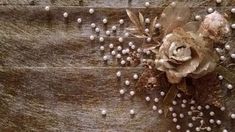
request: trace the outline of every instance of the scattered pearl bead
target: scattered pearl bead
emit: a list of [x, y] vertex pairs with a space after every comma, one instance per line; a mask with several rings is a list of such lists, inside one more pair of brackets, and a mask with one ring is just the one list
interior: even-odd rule
[[218, 4], [222, 3], [222, 0], [216, 0], [217, 5]]
[[156, 102], [159, 102], [159, 100], [160, 99], [156, 98], [155, 97], [154, 102], [158, 103]]
[[195, 110], [195, 107], [193, 106], [190, 107], [191, 110]]
[[109, 36], [111, 33], [108, 29], [106, 32], [106, 36], [107, 34]]
[[129, 33], [127, 32], [123, 35], [126, 37], [130, 36], [129, 35]]
[[104, 49], [104, 46], [100, 46], [100, 50], [103, 51], [104, 51], [105, 47]]
[[102, 37], [100, 37], [99, 40], [99, 42], [104, 42], [104, 38]]
[[188, 111], [188, 115], [191, 116], [192, 115], [192, 111]]
[[108, 60], [108, 56], [104, 55], [106, 56], [103, 56], [103, 60], [106, 61]]
[[235, 114], [231, 114], [231, 118], [234, 119], [235, 119]]
[[146, 18], [145, 21], [145, 23], [149, 24], [150, 23], [150, 19], [148, 18]]
[[192, 123], [188, 123], [188, 127], [192, 128], [193, 126], [193, 124]]
[[137, 51], [139, 53], [143, 52], [142, 51], [141, 48], [138, 48]]
[[210, 109], [210, 107], [211, 106], [207, 105], [206, 104], [205, 109], [209, 110], [207, 109]]
[[138, 79], [138, 74], [134, 74], [133, 77], [135, 80]]
[[125, 65], [126, 63], [125, 59], [124, 61], [123, 59], [121, 62], [121, 65]]
[[212, 130], [211, 127], [207, 127], [206, 129], [207, 131], [211, 131]]
[[114, 51], [112, 51], [111, 54], [114, 55], [117, 53]]
[[148, 55], [151, 53], [150, 50], [147, 50], [146, 53]]
[[109, 45], [110, 50], [111, 49], [115, 48], [114, 47], [114, 46], [111, 42]]
[[196, 103], [195, 100], [192, 99], [190, 103], [191, 104], [195, 104]]
[[184, 108], [187, 106], [185, 104], [181, 104], [181, 107]]
[[210, 114], [210, 116], [214, 116], [216, 114], [212, 111], [208, 114]]
[[235, 14], [235, 8], [232, 8], [231, 10], [232, 11], [230, 12]]
[[178, 98], [181, 98], [182, 96], [179, 92], [177, 95]]
[[64, 12], [63, 15], [66, 19], [68, 17], [68, 13], [66, 12]]
[[220, 60], [224, 61], [226, 59], [225, 56], [220, 56]]
[[196, 108], [199, 110], [203, 109], [202, 108], [200, 105]]
[[173, 120], [172, 121], [176, 123], [177, 122], [177, 118], [173, 118]]
[[162, 108], [161, 110], [160, 108], [158, 111], [159, 114], [162, 114], [163, 112]]
[[165, 92], [161, 91], [160, 94], [162, 96], [166, 95], [165, 94]]
[[120, 19], [119, 22], [121, 25], [124, 24], [124, 20], [122, 19]]
[[170, 5], [174, 7], [176, 6], [176, 2], [172, 2]]
[[176, 125], [176, 129], [179, 129], [177, 130], [181, 129], [181, 126], [180, 125]]
[[120, 89], [119, 93], [122, 95], [126, 92], [125, 91], [124, 89]]
[[45, 6], [45, 10], [48, 11], [50, 10], [50, 6]]
[[120, 36], [118, 40], [121, 44], [123, 42], [123, 38], [121, 37]]
[[209, 122], [212, 124], [215, 122], [214, 119], [210, 119]]
[[157, 110], [157, 106], [153, 105], [152, 109], [155, 111]]
[[145, 2], [145, 7], [149, 7], [150, 6], [150, 2]]
[[120, 59], [121, 58], [121, 54], [117, 54], [116, 57], [116, 58]]
[[228, 50], [232, 49], [231, 48], [231, 46], [229, 45], [225, 45], [225, 49]]
[[233, 29], [235, 29], [235, 24], [232, 24], [231, 27]]
[[221, 123], [221, 120], [217, 120], [216, 123], [217, 125], [221, 125], [222, 121]]
[[186, 132], [190, 132], [191, 131], [187, 129]]
[[150, 101], [150, 97], [148, 96], [144, 98], [146, 99], [145, 100], [148, 102]]
[[145, 30], [146, 33], [149, 33], [149, 29], [147, 27]]
[[89, 9], [89, 13], [92, 14], [94, 13], [94, 9], [90, 8], [92, 9]]
[[233, 86], [230, 84], [228, 84], [227, 87], [229, 90], [233, 89]]
[[176, 113], [172, 113], [172, 117], [177, 117], [177, 114]]
[[151, 42], [151, 37], [148, 37], [147, 40], [147, 42]]
[[199, 15], [196, 15], [195, 18], [195, 20], [199, 21], [200, 20], [203, 18]]
[[174, 110], [173, 107], [169, 107], [169, 111], [172, 112]]
[[176, 105], [177, 103], [174, 99], [172, 102], [173, 105]]
[[121, 71], [118, 71], [116, 74], [117, 77], [120, 77], [121, 75]]
[[200, 131], [201, 130], [200, 127], [196, 127], [195, 129], [196, 131]]
[[95, 27], [95, 32], [99, 33], [100, 31], [101, 30], [97, 27], [96, 29]]
[[133, 96], [135, 93], [135, 91], [130, 91], [130, 95]]
[[158, 22], [156, 25], [155, 23], [155, 28], [160, 28], [161, 26], [160, 22], [159, 24]]
[[107, 111], [106, 110], [102, 110], [101, 113], [104, 117], [107, 113]]
[[101, 21], [105, 24], [107, 24], [108, 20], [105, 18]]
[[222, 132], [227, 132], [229, 131], [225, 129], [224, 128]]
[[214, 9], [212, 8], [208, 8], [207, 12], [208, 10], [208, 13], [213, 13], [214, 11]]
[[136, 114], [135, 113], [135, 112], [132, 108], [130, 111], [131, 116], [132, 115]]
[[223, 80], [223, 76], [221, 75], [218, 76], [219, 80]]
[[125, 51], [127, 52], [125, 53], [129, 53], [130, 51], [128, 47]]
[[125, 83], [126, 86], [129, 86], [130, 85], [130, 81], [128, 80], [126, 80]]
[[124, 55], [126, 54], [126, 50], [124, 48], [122, 51], [123, 56]]
[[82, 23], [82, 19], [80, 18], [78, 18], [77, 21], [79, 24]]
[[231, 58], [235, 59], [235, 54], [231, 54], [231, 56], [230, 54]]
[[91, 27], [94, 28], [96, 27], [96, 24], [95, 23], [91, 23]]
[[186, 99], [182, 99], [184, 100], [182, 101], [184, 104], [188, 102], [187, 101]]
[[90, 40], [94, 40], [94, 36], [92, 34], [90, 37]]
[[120, 47], [119, 45], [117, 48], [118, 51], [121, 51], [122, 49], [121, 45]]
[[112, 26], [112, 31], [116, 31], [117, 27], [116, 26]]
[[180, 115], [180, 118], [184, 118], [184, 114], [180, 113], [179, 117]]

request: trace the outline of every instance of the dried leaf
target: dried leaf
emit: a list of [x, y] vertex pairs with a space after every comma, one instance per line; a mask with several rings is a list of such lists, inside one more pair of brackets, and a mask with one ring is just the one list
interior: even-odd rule
[[139, 21], [142, 29], [144, 29], [145, 25], [144, 17], [140, 11], [139, 14]]
[[195, 96], [196, 100], [203, 105], [206, 104], [215, 105], [213, 106], [219, 107], [223, 106], [222, 93], [220, 85], [220, 82], [217, 77], [216, 73], [212, 73], [198, 79], [193, 79], [192, 81], [193, 87], [194, 87], [196, 91]]
[[178, 89], [187, 95], [190, 94], [188, 92], [187, 83], [186, 85], [186, 80], [184, 79], [182, 79], [180, 83], [176, 84]]
[[218, 65], [215, 70], [217, 72], [225, 78], [226, 80], [235, 85], [235, 74], [234, 70], [229, 70], [226, 68], [220, 65]]
[[157, 22], [158, 17], [156, 16], [151, 23], [150, 28], [150, 35], [153, 36], [155, 32], [155, 26]]
[[176, 86], [177, 85], [172, 85], [168, 91], [165, 97], [164, 98], [163, 102], [164, 112], [165, 116], [167, 116], [169, 106], [170, 106], [172, 102], [175, 98], [176, 94], [177, 96], [178, 90]]

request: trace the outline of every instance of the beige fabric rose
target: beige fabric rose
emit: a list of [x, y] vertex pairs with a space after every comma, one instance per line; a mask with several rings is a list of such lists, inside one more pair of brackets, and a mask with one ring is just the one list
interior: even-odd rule
[[221, 39], [223, 37], [229, 34], [230, 32], [230, 27], [228, 22], [225, 17], [218, 12], [216, 11], [215, 11], [212, 13], [207, 15], [204, 20], [201, 24], [199, 31], [203, 37], [207, 37], [215, 41], [217, 41]]
[[176, 29], [171, 33], [165, 36], [163, 40], [163, 43], [159, 49], [158, 53], [156, 54], [156, 58], [155, 63], [158, 70], [166, 72], [167, 77], [169, 82], [172, 83], [179, 83], [183, 77], [189, 76], [193, 78], [198, 78], [208, 73], [213, 71], [216, 65], [216, 59], [217, 57], [213, 50], [207, 48], [207, 43], [197, 34], [195, 34], [191, 32], [186, 32], [181, 28], [177, 28], [179, 29]]

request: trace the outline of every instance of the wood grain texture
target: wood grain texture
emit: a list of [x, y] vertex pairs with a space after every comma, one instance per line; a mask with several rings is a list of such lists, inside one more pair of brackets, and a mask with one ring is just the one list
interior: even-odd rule
[[[130, 97], [129, 91], [134, 89], [134, 84], [137, 82], [132, 79], [134, 72], [139, 74], [144, 70], [139, 67], [122, 67], [118, 65], [116, 61], [110, 60], [106, 66], [102, 59], [103, 55], [109, 54], [108, 44], [112, 43], [126, 47], [128, 42], [133, 41], [138, 48], [142, 45], [143, 40], [124, 36], [125, 28], [131, 25], [129, 20], [125, 12], [125, 8], [129, 8], [135, 12], [140, 11], [147, 17], [152, 18], [160, 14], [164, 7], [174, 0], [149, 0], [152, 4], [149, 9], [144, 8], [144, 0], [132, 0], [129, 4], [127, 0], [83, 0], [83, 4], [76, 0], [0, 0], [0, 110], [0, 131], [65, 131], [88, 131], [92, 132], [107, 131], [113, 132], [118, 131], [128, 131], [140, 132], [144, 131], [157, 132], [165, 132], [169, 129], [175, 131], [175, 125], [170, 117], [166, 118], [152, 110], [153, 102], [147, 104], [143, 96]], [[235, 22], [235, 17], [229, 12], [235, 4], [234, 0], [226, 0], [221, 5], [217, 5], [213, 0], [180, 0], [188, 3], [191, 7], [193, 21], [195, 15], [199, 14], [206, 15], [208, 7], [227, 12], [231, 23]], [[217, 111], [216, 119], [221, 117], [223, 123], [222, 127], [212, 127], [213, 132], [221, 131], [225, 127], [229, 131], [233, 132], [235, 124], [227, 115], [231, 112], [235, 112], [235, 96], [233, 94], [227, 98], [227, 110], [225, 114]], [[104, 34], [106, 30], [110, 30], [114, 24], [118, 27], [117, 32], [112, 34], [110, 38]], [[94, 22], [101, 30], [100, 34], [96, 34], [89, 25]], [[115, 73], [122, 70], [122, 76], [121, 80], [117, 80]], [[128, 79], [132, 81], [130, 87], [124, 86], [124, 81]], [[125, 96], [120, 96], [119, 91], [121, 88], [127, 90]], [[186, 129], [188, 121], [182, 119], [180, 122], [184, 124], [182, 131]], [[101, 112], [102, 109], [107, 109], [107, 117], [102, 117]], [[133, 119], [129, 113], [130, 109], [134, 109], [136, 114]], [[151, 98], [158, 97], [162, 100], [159, 93], [151, 93]], [[108, 23], [106, 27], [102, 23], [102, 18], [108, 18]], [[94, 8], [95, 12], [92, 16], [87, 12], [90, 8]], [[99, 49], [101, 45], [105, 45], [105, 53], [101, 53]], [[44, 10], [46, 4], [51, 6], [49, 13]], [[121, 36], [124, 38], [124, 43], [120, 44], [117, 39]], [[118, 22], [120, 18], [125, 20], [125, 24], [121, 26]], [[76, 21], [79, 16], [83, 21], [80, 26]], [[66, 20], [63, 16], [63, 12], [68, 12], [69, 16]], [[105, 43], [98, 42], [99, 37], [104, 37]], [[96, 36], [94, 41], [89, 40], [90, 35]], [[230, 40], [234, 42], [234, 31]], [[187, 110], [181, 110], [182, 113], [187, 114]], [[161, 103], [157, 106], [161, 109]], [[190, 130], [195, 131], [195, 127]], [[179, 103], [183, 100], [177, 100]]]

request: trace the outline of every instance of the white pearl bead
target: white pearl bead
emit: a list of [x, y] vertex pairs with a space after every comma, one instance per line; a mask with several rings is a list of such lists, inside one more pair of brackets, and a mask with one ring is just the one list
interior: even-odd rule
[[223, 80], [223, 76], [221, 75], [218, 76], [219, 80]]
[[213, 13], [214, 11], [214, 9], [212, 8], [208, 8], [207, 12], [208, 10], [208, 13]]
[[96, 24], [95, 23], [91, 23], [91, 27], [94, 28], [96, 27]]
[[188, 111], [188, 115], [191, 116], [192, 115], [192, 111]]
[[155, 111], [157, 110], [157, 106], [153, 105], [152, 109]]
[[174, 99], [172, 102], [173, 105], [176, 105], [177, 103]]
[[202, 19], [200, 15], [196, 15], [195, 17], [195, 21], [196, 20], [198, 21]]
[[123, 38], [121, 37], [120, 36], [118, 40], [121, 44], [123, 42]]
[[101, 30], [97, 27], [96, 29], [95, 27], [95, 32], [99, 33], [100, 31]]
[[173, 107], [170, 107], [168, 108], [171, 113], [174, 109], [173, 108]]
[[127, 44], [131, 47], [133, 44], [133, 42], [130, 42]]
[[94, 40], [95, 37], [92, 35], [90, 36], [90, 40]]
[[112, 51], [111, 54], [114, 55], [117, 53], [114, 51]]
[[155, 23], [155, 28], [160, 28], [161, 26], [160, 22], [159, 24], [158, 22], [156, 25]]
[[108, 29], [106, 32], [106, 36], [107, 34], [109, 36], [111, 33]]
[[147, 42], [151, 42], [151, 37], [148, 37], [147, 40]]
[[103, 116], [106, 115], [107, 111], [106, 110], [102, 110], [101, 113]]
[[124, 48], [122, 51], [123, 56], [124, 55], [126, 54], [126, 50]]
[[126, 50], [126, 53], [129, 53], [130, 51], [130, 49], [128, 47]]
[[92, 9], [89, 9], [89, 13], [92, 14], [94, 13], [94, 9], [90, 8]]
[[50, 10], [50, 6], [45, 6], [45, 10], [48, 11]]
[[134, 79], [138, 79], [138, 74], [134, 74], [133, 77]]
[[150, 2], [145, 2], [145, 7], [149, 7], [150, 6]]
[[235, 114], [231, 114], [231, 118], [234, 119], [235, 119]]
[[121, 65], [123, 65], [127, 63], [125, 62], [127, 61], [123, 60], [121, 61]]
[[187, 129], [186, 132], [190, 132], [191, 131]]
[[199, 110], [203, 109], [202, 108], [200, 105], [196, 108]]
[[135, 113], [135, 112], [132, 108], [130, 111], [131, 116], [132, 115], [136, 114]]
[[135, 49], [135, 45], [133, 45], [132, 44], [131, 49]]
[[206, 104], [205, 109], [210, 109], [210, 107], [211, 106], [207, 105]]
[[116, 74], [117, 77], [120, 77], [121, 75], [121, 71], [118, 71]]
[[182, 96], [179, 92], [177, 95], [178, 98], [181, 98]]
[[82, 19], [80, 18], [78, 18], [77, 21], [79, 24], [82, 23]]
[[181, 107], [184, 108], [187, 106], [185, 104], [181, 104]]
[[212, 111], [208, 114], [210, 114], [210, 116], [214, 116], [216, 114]]
[[231, 48], [231, 46], [229, 45], [225, 45], [225, 49], [228, 50], [232, 49]]
[[166, 95], [165, 94], [165, 92], [161, 91], [160, 94], [162, 96]]
[[122, 89], [118, 92], [122, 95], [126, 92], [124, 91], [126, 90]]
[[188, 102], [187, 101], [186, 99], [182, 99], [184, 100], [182, 101], [184, 104]]
[[228, 83], [227, 88], [231, 90], [232, 88], [233, 90], [233, 87], [230, 83], [229, 85]]
[[108, 60], [108, 56], [104, 55], [106, 56], [103, 56], [103, 60], [105, 61]]
[[216, 0], [216, 3], [220, 4], [221, 2], [222, 4], [222, 0]]
[[150, 23], [150, 19], [148, 18], [146, 18], [145, 21], [145, 23], [149, 24]]
[[130, 91], [130, 95], [133, 96], [135, 93], [135, 91]]
[[117, 48], [118, 51], [121, 51], [122, 49], [121, 45], [120, 47], [119, 45]]
[[212, 124], [215, 122], [214, 119], [210, 119], [209, 122]]
[[221, 120], [217, 120], [216, 123], [217, 125], [221, 125], [222, 121], [221, 123]]
[[176, 6], [176, 2], [172, 2], [170, 5], [174, 7]]
[[191, 110], [195, 110], [195, 107], [193, 106], [190, 107]]
[[224, 61], [226, 59], [225, 56], [220, 56], [220, 60]]
[[231, 54], [231, 56], [230, 54], [231, 58], [235, 59], [235, 54]]
[[176, 129], [179, 129], [177, 130], [181, 129], [181, 126], [180, 125], [176, 125]]
[[184, 118], [184, 114], [181, 113], [179, 116], [181, 117], [179, 118]]
[[68, 17], [68, 13], [66, 12], [64, 12], [63, 15], [66, 19]]
[[196, 131], [200, 131], [201, 129], [198, 127], [195, 128]]
[[150, 101], [150, 97], [148, 96], [146, 97], [145, 98], [145, 99], [147, 102]]
[[231, 27], [233, 29], [235, 29], [235, 24], [232, 24]]
[[158, 103], [156, 102], [159, 102], [159, 100], [160, 99], [156, 98], [155, 97], [154, 102]]
[[173, 118], [172, 121], [176, 123], [177, 122], [177, 118]]
[[108, 21], [105, 17], [102, 22], [105, 24], [107, 24]]
[[112, 30], [115, 31], [116, 31], [117, 27], [116, 26], [112, 26]]
[[126, 60], [130, 62], [131, 61], [131, 57], [128, 56]]
[[114, 47], [114, 46], [111, 42], [109, 45], [110, 50], [111, 49], [115, 48]]
[[193, 124], [192, 123], [188, 123], [188, 127], [192, 128], [193, 126]]
[[126, 80], [125, 83], [125, 85], [129, 86], [130, 85], [130, 81], [128, 80]]
[[172, 117], [177, 117], [177, 114], [176, 113], [172, 113]]
[[212, 130], [211, 127], [207, 127], [206, 129], [207, 131], [211, 131]]
[[99, 40], [99, 42], [104, 42], [104, 38], [102, 37], [100, 37]]
[[190, 103], [191, 104], [195, 104], [196, 103], [195, 100], [192, 99]]
[[159, 114], [162, 114], [163, 112], [162, 108], [161, 110], [160, 108], [158, 111]]
[[121, 54], [117, 54], [116, 57], [116, 58], [120, 59], [121, 58]]
[[137, 50], [138, 53], [141, 53], [142, 51], [141, 47], [140, 49], [139, 47]]
[[231, 13], [235, 13], [235, 8], [232, 8], [231, 11]]
[[104, 46], [100, 46], [100, 50], [103, 51], [105, 49]]
[[149, 29], [147, 27], [145, 30], [146, 33], [149, 33]]
[[224, 128], [222, 132], [227, 132], [229, 131], [225, 129]]
[[124, 24], [124, 20], [122, 19], [120, 19], [119, 22], [121, 25]]

